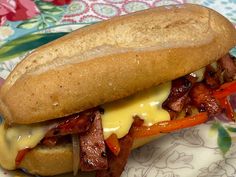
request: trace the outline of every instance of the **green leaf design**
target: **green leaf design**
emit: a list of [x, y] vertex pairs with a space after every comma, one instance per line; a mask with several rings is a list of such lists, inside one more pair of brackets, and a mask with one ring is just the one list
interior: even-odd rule
[[41, 10], [49, 10], [54, 8], [54, 7], [51, 3], [40, 1], [36, 4], [38, 4], [38, 8]]
[[54, 17], [48, 16], [47, 16], [44, 18], [46, 22], [51, 23], [56, 23], [57, 21]]
[[62, 13], [63, 11], [63, 9], [59, 7], [53, 7], [55, 8], [49, 9], [46, 11], [44, 11], [44, 13], [53, 15], [57, 15]]
[[42, 30], [43, 29], [47, 28], [49, 25], [47, 23], [43, 22], [42, 22], [38, 25], [38, 29]]
[[42, 45], [54, 40], [67, 34], [66, 32], [60, 32], [58, 33], [53, 33], [37, 34], [33, 34], [27, 35], [9, 42], [3, 45], [0, 49], [0, 62], [11, 59], [25, 53], [26, 52], [36, 48]]
[[232, 143], [232, 142], [231, 138], [229, 134], [226, 130], [220, 123], [216, 123], [216, 125], [218, 132], [218, 137], [217, 142], [219, 147], [223, 154], [226, 154], [230, 148]]
[[26, 22], [30, 23], [37, 22], [38, 22], [39, 18], [37, 17], [39, 16], [32, 18], [25, 21]]
[[39, 23], [39, 22], [38, 18], [35, 18], [31, 19], [19, 24], [18, 26], [17, 24], [17, 28], [31, 29], [32, 28], [36, 27]]
[[232, 127], [227, 127], [227, 130], [231, 132], [236, 132], [236, 128]]

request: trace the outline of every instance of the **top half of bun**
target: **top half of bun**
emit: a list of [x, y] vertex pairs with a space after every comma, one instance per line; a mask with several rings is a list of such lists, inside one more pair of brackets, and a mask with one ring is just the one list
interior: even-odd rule
[[37, 49], [26, 57], [23, 61], [18, 64], [7, 79], [0, 92], [0, 111], [8, 123], [28, 124], [57, 118], [77, 112], [133, 94], [139, 91], [189, 73], [202, 67], [218, 59], [227, 53], [229, 49], [236, 45], [236, 31], [232, 24], [224, 17], [218, 13], [210, 9], [198, 5], [188, 4], [178, 5], [159, 7], [123, 16], [118, 17], [77, 30], [61, 38], [43, 46]]

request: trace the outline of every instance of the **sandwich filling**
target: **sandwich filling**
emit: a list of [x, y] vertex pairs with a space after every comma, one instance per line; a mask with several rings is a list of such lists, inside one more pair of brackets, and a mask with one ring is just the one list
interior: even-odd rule
[[[209, 117], [214, 117], [220, 114], [226, 114], [229, 120], [234, 121], [234, 115], [233, 109], [228, 101], [227, 97], [236, 92], [236, 65], [233, 57], [227, 54], [217, 62], [190, 74], [147, 90], [141, 92], [124, 99], [102, 105], [97, 108], [93, 108], [89, 110], [54, 121], [26, 126], [20, 125], [6, 126], [3, 121], [0, 126], [0, 157], [1, 155], [0, 164], [7, 169], [14, 169], [18, 167], [25, 156], [29, 151], [39, 144], [47, 146], [53, 146], [61, 142], [68, 141], [73, 143], [74, 151], [74, 157], [80, 153], [80, 166], [82, 171], [98, 171], [95, 177], [104, 177], [108, 174], [117, 174], [114, 176], [119, 176], [122, 172], [132, 146], [134, 139], [145, 138], [163, 133], [171, 132], [179, 129], [193, 126], [207, 121]], [[74, 149], [80, 144], [79, 153]], [[79, 169], [75, 166], [74, 171]], [[75, 136], [79, 136], [78, 140]], [[73, 137], [71, 141], [71, 134]]]
[[128, 134], [129, 131], [133, 122], [133, 117], [137, 115], [142, 119], [143, 119], [146, 126], [150, 126], [158, 122], [170, 120], [169, 112], [162, 108], [162, 103], [166, 100], [170, 92], [171, 87], [171, 83], [167, 82], [149, 90], [141, 92], [137, 94], [124, 99], [103, 105], [102, 108], [104, 108], [105, 112], [102, 116], [102, 121], [104, 138], [106, 139], [113, 134], [116, 134], [117, 138], [121, 138]]
[[[146, 125], [152, 125], [158, 122], [170, 120], [169, 112], [162, 108], [162, 104], [166, 99], [170, 92], [171, 87], [171, 83], [169, 82], [159, 86], [118, 101], [113, 103], [106, 104], [101, 106], [106, 112], [101, 116], [103, 129], [104, 139], [107, 139], [112, 133], [116, 134], [118, 138], [121, 138], [128, 134], [130, 129], [133, 122], [133, 116], [139, 115], [144, 121]], [[16, 166], [15, 161], [18, 152], [24, 149], [29, 148], [34, 148], [46, 135], [51, 138], [56, 131], [54, 128], [58, 124], [53, 121], [48, 125], [41, 124], [31, 125], [18, 125], [10, 127], [6, 129], [3, 122], [0, 126], [0, 149], [3, 149], [0, 152], [2, 157], [0, 162], [4, 168], [11, 169], [15, 169]], [[50, 143], [49, 139], [47, 139], [47, 143]], [[5, 154], [9, 154], [6, 157]]]
[[16, 168], [15, 160], [19, 151], [20, 151], [27, 148], [34, 148], [44, 137], [46, 133], [49, 128], [49, 126], [43, 125], [45, 126], [39, 125], [41, 124], [34, 126], [24, 126], [19, 125], [7, 128], [6, 128], [4, 123], [2, 122], [0, 126], [0, 150], [1, 148], [0, 154], [2, 158], [1, 159], [1, 165], [5, 168], [12, 170]]

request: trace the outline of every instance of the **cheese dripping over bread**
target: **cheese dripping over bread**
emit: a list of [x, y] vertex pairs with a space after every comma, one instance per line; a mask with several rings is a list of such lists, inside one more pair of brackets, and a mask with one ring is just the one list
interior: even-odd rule
[[[102, 106], [105, 110], [105, 112], [102, 116], [102, 121], [104, 132], [104, 139], [108, 138], [114, 132], [120, 139], [128, 133], [133, 121], [133, 116], [137, 115], [141, 117], [144, 121], [145, 125], [151, 125], [158, 122], [170, 119], [169, 113], [162, 108], [162, 104], [166, 99], [170, 93], [171, 83], [169, 82], [158, 86], [141, 92], [129, 97], [115, 102], [106, 104]], [[0, 164], [5, 168], [10, 170], [15, 169], [15, 160], [18, 152], [26, 148], [33, 148], [42, 140], [49, 129], [50, 125], [45, 126], [40, 123], [33, 126], [31, 125], [18, 125], [6, 128], [3, 121], [0, 126], [0, 156], [5, 157], [0, 159]]]

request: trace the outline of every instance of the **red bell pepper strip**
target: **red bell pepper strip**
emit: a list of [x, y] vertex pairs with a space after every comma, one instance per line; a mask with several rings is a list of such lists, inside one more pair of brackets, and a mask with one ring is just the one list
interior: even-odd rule
[[112, 133], [114, 134], [112, 134], [105, 140], [106, 144], [111, 151], [114, 155], [118, 156], [120, 151], [120, 146], [119, 141], [116, 134]]
[[226, 83], [220, 86], [220, 88], [214, 91], [213, 90], [213, 95], [220, 103], [222, 108], [225, 109], [227, 117], [232, 120], [235, 120], [233, 119], [234, 117], [234, 112], [232, 106], [230, 104], [228, 98], [227, 100], [227, 96], [232, 95], [230, 94], [236, 93], [236, 81], [234, 81], [232, 82]]
[[181, 129], [190, 127], [206, 122], [208, 119], [208, 114], [205, 112], [203, 112], [196, 115], [188, 117], [181, 119], [172, 120], [168, 121], [164, 121], [154, 124], [151, 126], [138, 126], [134, 127], [134, 134], [135, 138], [140, 138], [144, 137], [157, 135], [161, 133], [167, 133], [175, 131]]
[[221, 99], [225, 98], [230, 95], [234, 93], [236, 93], [236, 81], [231, 82], [227, 83], [226, 83], [220, 86], [221, 87], [213, 92], [214, 97], [220, 100]]
[[29, 148], [25, 148], [25, 149], [18, 151], [18, 153], [15, 160], [15, 165], [18, 167], [25, 156], [31, 149]]
[[229, 119], [233, 121], [234, 119], [234, 112], [232, 106], [230, 104], [228, 99], [226, 98], [222, 98], [224, 99], [219, 99], [220, 104], [222, 108], [226, 111], [226, 115]]

